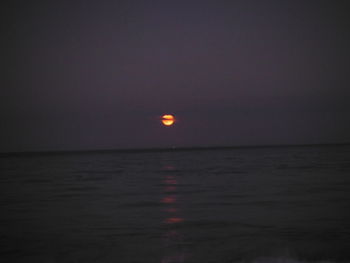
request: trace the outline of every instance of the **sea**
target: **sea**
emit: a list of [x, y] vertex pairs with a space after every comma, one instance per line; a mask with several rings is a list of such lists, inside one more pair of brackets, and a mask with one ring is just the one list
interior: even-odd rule
[[253, 262], [257, 263], [278, 262], [296, 263], [305, 262], [350, 262], [350, 145], [322, 145], [314, 146], [214, 148], [210, 149], [183, 149], [128, 151], [105, 151], [5, 154], [0, 154], [0, 263], [30, 262], [95, 263], [200, 263]]

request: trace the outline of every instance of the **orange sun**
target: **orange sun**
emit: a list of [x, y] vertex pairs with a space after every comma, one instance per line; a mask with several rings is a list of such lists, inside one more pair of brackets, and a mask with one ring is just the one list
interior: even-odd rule
[[170, 126], [174, 124], [175, 120], [175, 117], [173, 115], [167, 114], [165, 116], [164, 114], [161, 118], [162, 123], [166, 126]]

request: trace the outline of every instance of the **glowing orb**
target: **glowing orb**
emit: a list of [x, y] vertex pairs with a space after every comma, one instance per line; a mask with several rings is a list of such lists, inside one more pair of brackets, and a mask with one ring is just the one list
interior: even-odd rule
[[174, 124], [175, 120], [175, 117], [172, 115], [166, 114], [168, 115], [163, 115], [161, 119], [162, 123], [166, 126], [170, 126]]

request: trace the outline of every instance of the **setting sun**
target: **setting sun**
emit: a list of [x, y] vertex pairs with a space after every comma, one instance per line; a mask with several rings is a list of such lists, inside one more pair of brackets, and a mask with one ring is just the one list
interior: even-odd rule
[[163, 115], [161, 119], [162, 123], [166, 126], [170, 126], [174, 124], [175, 120], [175, 117], [172, 115], [166, 114], [168, 115]]

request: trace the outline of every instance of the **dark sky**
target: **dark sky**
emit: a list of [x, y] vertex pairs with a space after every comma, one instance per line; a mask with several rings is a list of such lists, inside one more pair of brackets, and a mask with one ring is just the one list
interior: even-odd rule
[[[2, 4], [2, 41], [0, 117], [1, 121], [0, 151], [19, 151], [132, 148], [182, 146], [193, 146], [322, 143], [335, 143], [350, 142], [350, 37], [347, 1], [263, 1], [259, 0], [231, 1], [98, 1], [11, 1]], [[174, 114], [179, 121], [172, 128], [162, 126], [158, 118], [165, 113]]]

